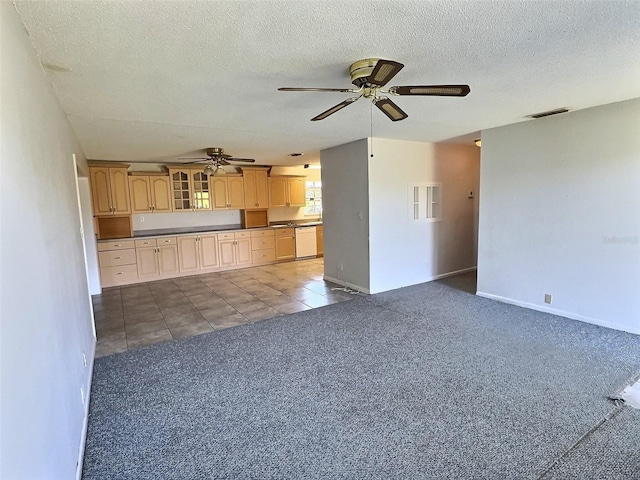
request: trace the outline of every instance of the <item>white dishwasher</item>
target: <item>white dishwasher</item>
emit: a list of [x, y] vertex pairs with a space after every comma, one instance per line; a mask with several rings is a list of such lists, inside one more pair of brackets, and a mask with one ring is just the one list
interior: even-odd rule
[[308, 226], [304, 227], [295, 227], [296, 258], [313, 257], [317, 255], [316, 226]]

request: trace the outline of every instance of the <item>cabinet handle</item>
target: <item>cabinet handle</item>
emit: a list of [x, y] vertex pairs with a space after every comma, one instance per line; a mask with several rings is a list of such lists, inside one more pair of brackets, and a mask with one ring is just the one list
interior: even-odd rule
[[163, 243], [170, 243], [170, 240], [163, 240]]
[[113, 259], [122, 259], [122, 257], [120, 256], [118, 256]]
[[117, 272], [116, 275], [121, 275], [124, 273], [122, 272]]
[[120, 244], [114, 244], [114, 247], [119, 247], [122, 245]]

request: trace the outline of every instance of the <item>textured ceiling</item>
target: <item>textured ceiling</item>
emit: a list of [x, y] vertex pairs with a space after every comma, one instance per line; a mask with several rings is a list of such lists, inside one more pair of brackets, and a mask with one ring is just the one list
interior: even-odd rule
[[[301, 163], [285, 155], [292, 152], [306, 152], [305, 163], [317, 159], [317, 150], [371, 136], [422, 141], [468, 141], [484, 129], [526, 120], [526, 115], [559, 107], [578, 109], [640, 97], [640, 1], [421, 1], [288, 1], [83, 1], [16, 1], [16, 6], [55, 91], [88, 158], [106, 160], [146, 161], [171, 160], [215, 145], [238, 157], [253, 157], [263, 164]], [[311, 118], [346, 98], [342, 93], [277, 92], [280, 86], [350, 88], [348, 68], [353, 61], [371, 57], [391, 59], [406, 65], [389, 85], [466, 83], [472, 87], [467, 98], [393, 97], [395, 101], [410, 117], [394, 124], [374, 108], [372, 126], [370, 102], [363, 99], [321, 122], [309, 122]]]

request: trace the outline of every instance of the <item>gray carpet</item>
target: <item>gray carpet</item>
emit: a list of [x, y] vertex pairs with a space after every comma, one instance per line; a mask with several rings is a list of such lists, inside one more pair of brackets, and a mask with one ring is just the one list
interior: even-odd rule
[[331, 478], [465, 479], [498, 478], [639, 478], [640, 411], [625, 407], [577, 445], [573, 445], [615, 408], [607, 396], [617, 393], [640, 369], [640, 337], [483, 299], [465, 292], [463, 279], [419, 285], [338, 304], [99, 359], [95, 361], [84, 469], [84, 479]]

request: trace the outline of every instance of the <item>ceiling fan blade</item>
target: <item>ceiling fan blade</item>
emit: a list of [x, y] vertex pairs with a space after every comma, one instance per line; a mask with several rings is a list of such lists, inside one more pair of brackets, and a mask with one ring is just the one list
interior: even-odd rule
[[255, 159], [241, 158], [230, 157], [225, 160], [236, 162], [242, 162], [253, 163], [256, 161]]
[[393, 61], [380, 59], [377, 62], [371, 73], [367, 78], [367, 82], [374, 85], [383, 86], [387, 84], [404, 66], [403, 64]]
[[179, 157], [178, 160], [208, 160], [208, 158], [204, 157]]
[[404, 119], [409, 116], [403, 111], [393, 102], [387, 98], [380, 98], [378, 99], [374, 99], [373, 102], [377, 108], [379, 108], [390, 120], [395, 121], [399, 121]]
[[278, 91], [305, 91], [328, 92], [354, 93], [359, 90], [349, 89], [327, 88], [308, 88], [286, 87], [278, 88]]
[[465, 97], [470, 91], [470, 87], [467, 85], [427, 85], [423, 86], [397, 86], [389, 88], [389, 93], [396, 95], [411, 95], [434, 96], [448, 96]]
[[317, 121], [322, 120], [336, 112], [356, 101], [359, 97], [354, 97], [346, 100], [323, 112], [315, 117], [310, 120], [312, 121]]

